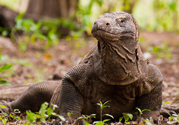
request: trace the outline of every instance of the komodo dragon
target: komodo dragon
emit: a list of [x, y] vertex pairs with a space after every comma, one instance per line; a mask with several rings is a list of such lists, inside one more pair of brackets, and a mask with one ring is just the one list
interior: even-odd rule
[[59, 107], [55, 112], [67, 118], [67, 112], [73, 112], [71, 118], [74, 120], [83, 114], [87, 115], [96, 114], [96, 119], [99, 120], [100, 114], [100, 108], [96, 103], [100, 101], [104, 102], [110, 100], [108, 104], [110, 107], [103, 109], [103, 114], [110, 114], [114, 116], [115, 120], [118, 120], [124, 112], [133, 113], [133, 108], [138, 107], [141, 109], [150, 109], [150, 112], [145, 112], [141, 115], [146, 118], [152, 116], [154, 120], [160, 115], [160, 111], [162, 100], [162, 82], [163, 78], [161, 73], [156, 66], [147, 62], [142, 53], [138, 43], [139, 35], [139, 27], [134, 17], [128, 13], [122, 12], [112, 12], [101, 15], [99, 19], [95, 21], [91, 31], [93, 35], [98, 41], [98, 45], [89, 52], [82, 60], [79, 64], [71, 68], [64, 76], [62, 82], [50, 81], [46, 82], [46, 81], [31, 85], [18, 99], [12, 102], [8, 103], [8, 112], [13, 111], [13, 109], [19, 109], [23, 112], [29, 109], [33, 111], [38, 111], [41, 104], [46, 101], [55, 104]]

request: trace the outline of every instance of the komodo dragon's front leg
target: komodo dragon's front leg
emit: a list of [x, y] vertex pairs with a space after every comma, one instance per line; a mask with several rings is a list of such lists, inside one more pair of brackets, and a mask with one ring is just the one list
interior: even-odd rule
[[4, 102], [4, 105], [8, 108], [2, 109], [4, 108], [0, 109], [0, 110], [5, 111], [3, 112], [9, 113], [13, 111], [15, 109], [19, 109], [22, 113], [26, 111], [26, 110], [30, 110], [34, 112], [39, 111], [41, 104], [45, 102], [50, 102], [50, 100], [52, 96], [54, 91], [57, 87], [57, 86], [61, 86], [61, 81], [43, 81], [45, 82], [40, 82], [32, 85], [20, 95], [20, 96], [17, 100], [7, 103], [9, 102]]
[[[138, 102], [137, 106], [142, 110], [145, 109], [149, 109], [152, 111], [148, 112], [150, 111], [146, 111], [141, 115], [145, 118], [147, 118], [151, 117], [155, 120], [153, 121], [157, 121], [159, 117], [160, 113], [160, 109], [162, 104], [162, 83], [163, 79], [162, 75], [159, 70], [155, 65], [149, 64], [147, 68], [147, 77], [145, 82], [147, 83], [145, 84], [150, 84], [157, 85], [151, 92], [143, 95], [137, 99], [137, 104]], [[144, 84], [143, 88], [142, 86], [143, 91], [145, 87], [145, 90], [149, 90], [152, 86], [148, 86], [148, 88], [147, 89], [147, 85]]]
[[68, 112], [72, 113], [71, 117], [70, 118], [70, 122], [74, 123], [72, 122], [76, 121], [74, 120], [81, 116], [81, 113], [83, 108], [83, 104], [84, 100], [83, 97], [75, 86], [74, 83], [67, 78], [65, 78], [62, 83], [61, 88], [60, 86], [55, 90], [51, 100], [50, 103], [59, 105], [58, 106], [58, 108], [54, 111], [64, 117], [68, 120], [69, 117], [67, 115]]

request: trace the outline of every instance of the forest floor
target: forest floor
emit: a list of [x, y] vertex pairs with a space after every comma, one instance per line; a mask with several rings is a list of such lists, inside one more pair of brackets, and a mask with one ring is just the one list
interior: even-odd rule
[[[44, 49], [44, 42], [36, 42], [28, 46], [27, 50], [23, 52], [19, 50], [17, 44], [9, 39], [8, 38], [0, 37], [0, 53], [2, 54], [0, 66], [3, 64], [13, 64], [13, 67], [10, 69], [1, 73], [0, 77], [6, 78], [12, 85], [8, 86], [9, 85], [0, 85], [0, 90], [10, 88], [24, 84], [30, 84], [45, 80], [55, 79], [59, 79], [74, 65], [79, 63], [83, 56], [89, 52], [92, 47], [96, 45], [97, 41], [92, 37], [82, 38], [75, 40], [68, 40], [64, 39], [60, 40], [58, 44], [47, 49]], [[140, 44], [145, 57], [149, 58], [149, 62], [156, 65], [160, 70], [163, 75], [164, 80], [163, 85], [163, 104], [167, 105], [171, 105], [179, 108], [178, 102], [179, 104], [179, 48], [179, 35], [174, 33], [164, 32], [158, 33], [160, 32], [153, 32], [141, 31], [140, 40]]]

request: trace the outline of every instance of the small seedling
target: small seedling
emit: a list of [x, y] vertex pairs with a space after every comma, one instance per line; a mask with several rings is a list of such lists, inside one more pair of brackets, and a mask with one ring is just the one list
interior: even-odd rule
[[173, 120], [179, 122], [179, 115], [175, 114], [171, 114], [173, 115], [169, 117], [169, 121]]
[[100, 102], [96, 104], [100, 106], [100, 121], [95, 121], [94, 124], [99, 125], [104, 125], [106, 121], [107, 122], [111, 120], [112, 119], [106, 119], [102, 120], [103, 115], [104, 116], [108, 116], [112, 118], [113, 120], [114, 118], [112, 115], [108, 114], [103, 114], [102, 112], [104, 108], [111, 107], [109, 105], [105, 105], [110, 101], [107, 101], [103, 103], [100, 101], [98, 101]]
[[34, 113], [30, 111], [26, 111], [27, 116], [26, 120], [27, 120], [26, 124], [30, 125], [37, 121], [39, 118], [39, 121], [40, 119], [39, 124], [42, 123], [46, 123], [46, 119], [49, 119], [49, 121], [51, 116], [55, 116], [59, 118], [63, 121], [65, 121], [65, 118], [64, 117], [57, 114], [53, 112], [57, 106], [53, 104], [50, 105], [52, 105], [52, 109], [51, 107], [48, 107], [48, 103], [46, 102], [42, 104], [40, 109], [39, 112], [35, 113]]
[[93, 118], [96, 118], [96, 114], [93, 114], [89, 115], [83, 115], [77, 119], [84, 119], [85, 121], [85, 125], [89, 125], [89, 121]]
[[[5, 70], [9, 69], [13, 66], [11, 64], [7, 64], [0, 67], [0, 72], [4, 71]], [[0, 84], [10, 85], [11, 84], [2, 78], [0, 78]]]
[[8, 114], [3, 112], [1, 113], [0, 114], [0, 121], [2, 121], [4, 125], [9, 121], [8, 118]]
[[147, 125], [152, 125], [152, 124], [149, 119], [146, 119], [144, 120]]
[[130, 119], [131, 121], [133, 119], [133, 115], [129, 113], [122, 113], [123, 116], [119, 118], [119, 122], [121, 122], [124, 118], [124, 122], [125, 124], [129, 124], [131, 123], [127, 121]]
[[144, 111], [152, 111], [148, 109], [145, 109], [141, 110], [140, 108], [136, 107], [135, 109], [137, 110], [136, 114], [138, 114], [139, 111], [139, 114], [138, 119], [140, 119], [142, 114], [143, 114]]

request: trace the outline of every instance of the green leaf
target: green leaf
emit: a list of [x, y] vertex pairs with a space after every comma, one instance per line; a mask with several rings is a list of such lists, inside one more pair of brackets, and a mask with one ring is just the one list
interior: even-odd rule
[[47, 122], [46, 121], [44, 117], [43, 117], [39, 120], [43, 123]]
[[101, 122], [105, 122], [103, 123], [110, 121], [112, 119], [105, 119]]
[[131, 120], [133, 119], [133, 115], [128, 113], [127, 115], [128, 115]]
[[22, 119], [18, 116], [14, 118], [18, 119], [20, 120]]
[[1, 72], [10, 68], [11, 68], [12, 65], [11, 64], [7, 64], [5, 65], [0, 67], [0, 72]]
[[95, 124], [96, 122], [96, 125], [103, 125], [105, 124], [101, 121], [96, 121], [92, 123]]
[[109, 100], [105, 102], [104, 103], [103, 105], [106, 105], [110, 100]]
[[65, 121], [65, 118], [63, 116], [59, 115], [57, 116], [63, 121]]
[[44, 115], [48, 106], [48, 104], [49, 103], [45, 102], [41, 105], [40, 111], [39, 109], [39, 114]]
[[100, 102], [96, 104], [99, 105], [101, 108], [102, 106], [103, 105], [101, 101], [98, 101]]
[[0, 107], [5, 108], [7, 107], [5, 106], [0, 104]]
[[83, 119], [87, 120], [86, 116], [84, 115], [80, 116], [82, 117], [78, 117], [78, 119]]
[[17, 21], [21, 19], [23, 18], [21, 17], [23, 17], [25, 13], [21, 13], [17, 15], [15, 20]]
[[0, 80], [0, 84], [8, 85], [12, 85], [10, 83], [4, 80]]
[[145, 122], [147, 125], [152, 125], [152, 124], [149, 119], [146, 119]]
[[4, 116], [8, 116], [8, 114], [7, 113], [3, 113]]
[[119, 122], [121, 122], [123, 118], [124, 117], [120, 117], [119, 120]]
[[36, 113], [34, 113], [30, 111], [26, 111], [27, 117], [26, 118], [30, 123], [35, 122], [37, 118], [35, 114]]
[[172, 116], [177, 117], [179, 117], [179, 115], [175, 114], [172, 114]]
[[85, 122], [85, 125], [91, 125], [87, 122]]
[[51, 105], [53, 108], [54, 111], [56, 107], [57, 109], [58, 107], [56, 104], [51, 104]]
[[126, 122], [126, 124], [130, 124], [130, 122]]
[[108, 116], [112, 118], [113, 119], [115, 118], [111, 115], [109, 114], [105, 114], [103, 115]]
[[127, 113], [122, 113], [123, 115], [123, 117], [126, 123], [129, 119], [129, 115], [128, 117]]
[[72, 112], [68, 112], [67, 115], [69, 118], [73, 113]]
[[169, 119], [170, 122], [173, 118], [173, 116], [170, 116]]
[[90, 118], [96, 118], [96, 114], [90, 114], [92, 115], [88, 116]]
[[165, 102], [162, 104], [169, 104], [169, 102]]
[[107, 107], [111, 107], [107, 105], [102, 105], [101, 109], [103, 109]]
[[10, 113], [9, 116], [12, 118], [16, 117]]
[[141, 109], [137, 107], [136, 106], [136, 110], [138, 110], [140, 114], [142, 113]]
[[14, 112], [17, 113], [21, 113], [19, 109], [14, 109]]
[[143, 109], [141, 112], [148, 111], [152, 111], [148, 109]]
[[52, 115], [53, 110], [50, 108], [47, 109], [47, 114], [50, 115]]

